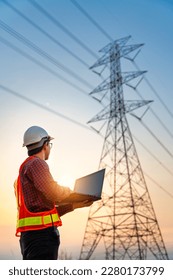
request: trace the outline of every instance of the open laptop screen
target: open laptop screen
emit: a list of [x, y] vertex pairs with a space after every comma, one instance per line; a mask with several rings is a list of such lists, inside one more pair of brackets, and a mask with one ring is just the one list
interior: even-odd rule
[[76, 180], [74, 188], [74, 193], [70, 194], [71, 195], [59, 203], [60, 204], [67, 203], [71, 203], [83, 201], [87, 200], [91, 201], [95, 201], [101, 199], [101, 196], [103, 184], [104, 179], [105, 169], [103, 169], [88, 175], [80, 178]]
[[76, 180], [74, 188], [74, 192], [77, 193], [96, 196], [98, 197], [101, 197], [103, 183], [104, 177], [105, 169], [103, 169], [98, 171], [83, 177]]

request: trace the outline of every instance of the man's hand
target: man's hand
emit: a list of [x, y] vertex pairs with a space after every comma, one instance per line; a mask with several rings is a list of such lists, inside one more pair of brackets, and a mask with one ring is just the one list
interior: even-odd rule
[[93, 201], [92, 201], [84, 200], [86, 201], [78, 202], [74, 202], [73, 205], [73, 209], [81, 208], [86, 207], [88, 207], [92, 205], [93, 203]]

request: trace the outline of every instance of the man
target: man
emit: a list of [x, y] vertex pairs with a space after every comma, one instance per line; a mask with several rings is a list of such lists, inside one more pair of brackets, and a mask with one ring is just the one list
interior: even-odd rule
[[15, 183], [15, 192], [17, 200], [18, 211], [18, 215], [16, 231], [16, 236], [20, 236], [20, 242], [21, 252], [24, 260], [32, 260], [57, 259], [60, 240], [59, 233], [57, 227], [62, 225], [60, 217], [61, 216], [77, 208], [89, 206], [93, 203], [91, 202], [87, 202], [68, 204], [57, 206], [59, 202], [68, 197], [72, 191], [67, 187], [63, 187], [58, 184], [54, 180], [45, 161], [48, 160], [52, 144], [50, 141], [54, 139], [42, 128], [38, 126], [32, 126], [24, 133], [23, 146], [27, 147], [29, 157], [23, 162], [19, 170], [19, 176]]

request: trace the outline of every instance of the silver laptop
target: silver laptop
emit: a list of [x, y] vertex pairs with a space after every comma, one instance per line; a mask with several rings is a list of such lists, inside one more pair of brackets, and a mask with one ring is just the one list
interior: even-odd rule
[[105, 169], [103, 169], [88, 175], [80, 178], [76, 180], [74, 188], [74, 193], [70, 194], [70, 196], [65, 199], [58, 204], [67, 203], [71, 203], [84, 201], [86, 200], [91, 201], [95, 201], [101, 199], [101, 196], [103, 184], [104, 179]]

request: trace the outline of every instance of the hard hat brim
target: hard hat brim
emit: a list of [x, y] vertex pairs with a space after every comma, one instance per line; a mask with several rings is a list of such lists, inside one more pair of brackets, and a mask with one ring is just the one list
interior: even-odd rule
[[[33, 150], [37, 148], [41, 148], [39, 147], [43, 146], [44, 142], [46, 141], [50, 141], [54, 139], [53, 137], [49, 136], [48, 136], [46, 140], [46, 138], [42, 138], [41, 141], [40, 141], [36, 143], [34, 143], [30, 145], [26, 146], [28, 150], [28, 151]], [[25, 146], [24, 144], [23, 147]]]

